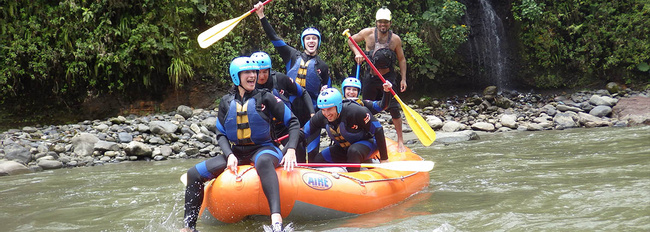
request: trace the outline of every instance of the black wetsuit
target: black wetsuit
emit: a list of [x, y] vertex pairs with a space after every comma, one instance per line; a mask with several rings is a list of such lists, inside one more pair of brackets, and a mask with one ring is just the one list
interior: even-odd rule
[[306, 83], [300, 84], [307, 90], [311, 97], [314, 108], [317, 108], [316, 101], [321, 87], [326, 85], [331, 88], [331, 82], [328, 65], [317, 55], [315, 56], [311, 56], [288, 45], [278, 36], [266, 17], [259, 19], [267, 36], [271, 41], [275, 48], [277, 50], [284, 62], [287, 75], [295, 82], [298, 77], [295, 71], [300, 65], [301, 60], [309, 63], [308, 68], [306, 71]]
[[[269, 77], [266, 83], [262, 85], [256, 83], [256, 88], [265, 88], [273, 92], [273, 94], [277, 96], [289, 107], [300, 122], [301, 127], [311, 118], [311, 114], [315, 113], [314, 106], [310, 95], [306, 92], [304, 88], [292, 81], [292, 79], [283, 73], [271, 70]], [[293, 102], [297, 99], [302, 99], [300, 100], [306, 104], [301, 104], [301, 106], [305, 106], [306, 108], [293, 107]]]
[[[273, 142], [272, 129], [272, 118], [281, 119], [289, 131], [289, 137], [286, 146], [295, 149], [300, 132], [298, 120], [280, 100], [268, 91], [256, 89], [250, 92], [245, 93], [242, 99], [238, 93], [226, 94], [221, 100], [217, 117], [217, 141], [223, 152], [222, 154], [202, 162], [189, 169], [187, 173], [187, 185], [185, 193], [185, 209], [184, 222], [186, 228], [195, 228], [204, 195], [204, 182], [218, 177], [227, 168], [227, 156], [233, 153], [237, 158], [240, 165], [253, 163], [261, 182], [263, 191], [267, 198], [271, 213], [280, 213], [279, 182], [275, 170], [283, 156], [280, 150]], [[239, 123], [237, 119], [242, 117], [249, 123]], [[229, 199], [219, 199], [227, 201]]]
[[[388, 160], [387, 148], [382, 126], [366, 107], [361, 106], [357, 103], [349, 100], [344, 100], [342, 109], [338, 118], [333, 122], [329, 122], [325, 116], [320, 111], [316, 113], [304, 128], [304, 131], [307, 137], [307, 149], [309, 156], [311, 162], [357, 163], [360, 163], [369, 158], [375, 150], [379, 150], [381, 160]], [[324, 127], [327, 131], [329, 136], [335, 143], [319, 153], [320, 137], [320, 132]], [[360, 168], [348, 168], [348, 171], [358, 171]]]
[[350, 98], [346, 100], [348, 100], [356, 102], [361, 105], [364, 106], [374, 115], [378, 113], [387, 109], [392, 99], [392, 93], [388, 92], [383, 92], [383, 97], [379, 100], [374, 101], [368, 100], [362, 100], [358, 98]]
[[[261, 89], [267, 89], [282, 100], [292, 111], [296, 116], [300, 122], [301, 128], [308, 121], [314, 112], [314, 108], [311, 102], [311, 98], [302, 87], [293, 82], [289, 77], [282, 73], [271, 70], [268, 80], [265, 84], [256, 84], [256, 88]], [[300, 133], [301, 135], [296, 150], [296, 154], [297, 162], [304, 163], [306, 159], [305, 141], [304, 134]], [[276, 120], [274, 127], [275, 136], [278, 138], [288, 134], [289, 129], [283, 125], [282, 121]], [[307, 107], [307, 110], [299, 109], [301, 110], [294, 110], [291, 99], [297, 99], [301, 98]], [[284, 145], [283, 152], [284, 154], [287, 148], [286, 145], [289, 140], [285, 139], [280, 142]]]

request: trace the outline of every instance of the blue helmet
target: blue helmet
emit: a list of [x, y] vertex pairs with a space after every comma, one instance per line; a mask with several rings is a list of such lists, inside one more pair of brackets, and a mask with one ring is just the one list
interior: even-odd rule
[[254, 60], [259, 65], [259, 69], [261, 70], [266, 69], [270, 69], [272, 68], [272, 64], [270, 56], [267, 53], [263, 52], [259, 51], [261, 52], [256, 52], [252, 54], [250, 58]]
[[328, 88], [324, 90], [318, 95], [317, 102], [317, 104], [318, 108], [323, 109], [332, 107], [336, 107], [337, 111], [337, 113], [340, 113], [342, 109], [342, 101], [343, 99], [341, 94], [337, 89], [333, 88]]
[[240, 86], [240, 80], [239, 73], [242, 71], [255, 70], [259, 70], [259, 67], [255, 61], [249, 57], [242, 56], [244, 57], [238, 57], [233, 59], [230, 64], [230, 68], [229, 69], [231, 78], [233, 82], [236, 86]]
[[314, 27], [311, 27], [304, 29], [302, 33], [300, 38], [302, 45], [303, 49], [305, 48], [304, 39], [305, 36], [308, 35], [316, 35], [318, 38], [318, 44], [317, 48], [319, 48], [321, 43], [321, 35], [319, 31], [315, 28]]
[[347, 77], [342, 83], [342, 88], [341, 86], [342, 92], [345, 92], [345, 88], [348, 87], [353, 87], [358, 88], [359, 92], [361, 91], [361, 87], [362, 87], [361, 83], [357, 78], [353, 77]]

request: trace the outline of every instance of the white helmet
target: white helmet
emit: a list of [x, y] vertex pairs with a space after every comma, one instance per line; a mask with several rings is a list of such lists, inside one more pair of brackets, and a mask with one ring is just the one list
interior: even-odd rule
[[376, 15], [376, 19], [377, 21], [382, 20], [386, 20], [391, 21], [391, 11], [388, 9], [384, 7], [383, 7], [377, 11]]

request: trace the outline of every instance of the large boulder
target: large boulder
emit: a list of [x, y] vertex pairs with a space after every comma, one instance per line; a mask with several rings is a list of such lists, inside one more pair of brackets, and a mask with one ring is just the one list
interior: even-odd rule
[[94, 145], [100, 140], [95, 135], [88, 133], [81, 133], [72, 138], [71, 142], [74, 148], [73, 152], [79, 156], [91, 156], [94, 150]]
[[556, 125], [556, 129], [560, 129], [573, 128], [579, 126], [574, 118], [577, 118], [577, 114], [571, 111], [566, 111], [568, 112], [557, 113], [554, 117], [552, 122]]
[[5, 154], [5, 158], [9, 160], [15, 160], [20, 162], [24, 164], [28, 164], [31, 160], [32, 161], [33, 157], [29, 149], [19, 145], [15, 144], [10, 144], [12, 145], [7, 146], [4, 148]]
[[150, 131], [155, 134], [171, 134], [175, 133], [179, 126], [171, 122], [163, 121], [153, 121], [149, 123], [149, 125]]
[[14, 161], [0, 161], [0, 176], [13, 175], [28, 173], [29, 173], [33, 171], [21, 163]]
[[637, 97], [628, 98], [624, 98], [620, 99], [616, 105], [612, 108], [613, 117], [615, 117], [622, 121], [628, 121], [630, 125], [634, 125], [643, 124], [650, 125], [650, 98], [646, 97], [637, 96]]

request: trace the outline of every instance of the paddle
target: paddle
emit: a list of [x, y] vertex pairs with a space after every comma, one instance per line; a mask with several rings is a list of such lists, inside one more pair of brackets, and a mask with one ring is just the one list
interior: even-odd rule
[[357, 64], [356, 69], [356, 79], [358, 80], [361, 78], [359, 77], [360, 71], [360, 64]]
[[[187, 186], [187, 173], [183, 173], [180, 177], [180, 181], [182, 182], [184, 186]], [[275, 140], [275, 142], [279, 142], [278, 143], [283, 140], [289, 137], [289, 134], [285, 134], [287, 135], [282, 136], [279, 138]]]
[[[242, 20], [248, 16], [255, 11], [254, 7], [253, 9], [236, 18], [231, 19], [220, 23], [205, 31], [200, 34], [197, 39], [199, 44], [201, 48], [206, 48], [219, 40], [224, 37]], [[265, 5], [273, 0], [267, 0], [262, 3]]]
[[[408, 123], [411, 128], [421, 142], [425, 146], [430, 146], [434, 141], [436, 137], [435, 133], [425, 120], [416, 112], [405, 104], [402, 101], [392, 88], [390, 90], [394, 97], [398, 102], [403, 110]], [[349, 33], [349, 29], [346, 29], [343, 33], [343, 35], [348, 37], [348, 38], [359, 52], [361, 53], [366, 61], [373, 70], [385, 84], [386, 81], [382, 75], [372, 63]]]
[[395, 162], [380, 163], [376, 164], [372, 163], [362, 163], [358, 164], [354, 163], [298, 163], [297, 166], [318, 167], [352, 167], [363, 168], [361, 167], [370, 168], [379, 168], [400, 171], [406, 171], [427, 172], [433, 169], [435, 163], [431, 161], [393, 161]]

